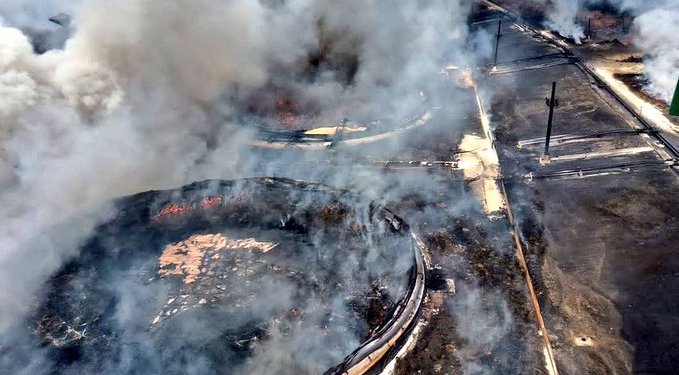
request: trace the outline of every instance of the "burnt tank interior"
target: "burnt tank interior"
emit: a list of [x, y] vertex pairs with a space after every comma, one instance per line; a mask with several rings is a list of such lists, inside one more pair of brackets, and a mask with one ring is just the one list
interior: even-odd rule
[[174, 190], [146, 192], [116, 200], [117, 216], [98, 227], [80, 250], [80, 255], [50, 279], [40, 307], [27, 325], [31, 335], [41, 342], [58, 373], [177, 373], [191, 369], [198, 373], [217, 373], [221, 369], [255, 371], [258, 364], [247, 361], [257, 351], [280, 350], [287, 359], [276, 364], [276, 373], [321, 373], [341, 362], [353, 349], [373, 335], [387, 321], [404, 298], [414, 275], [413, 240], [406, 224], [386, 210], [349, 192], [331, 190], [322, 186], [287, 180], [265, 178], [234, 181], [205, 181]]

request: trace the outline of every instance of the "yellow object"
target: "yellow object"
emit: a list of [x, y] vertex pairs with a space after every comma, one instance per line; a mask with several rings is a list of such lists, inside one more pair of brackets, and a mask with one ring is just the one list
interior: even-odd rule
[[339, 126], [333, 126], [331, 127], [321, 127], [312, 129], [305, 131], [304, 135], [335, 135], [338, 133], [345, 133], [361, 131], [365, 131], [367, 129], [364, 127], [359, 127], [355, 128]]

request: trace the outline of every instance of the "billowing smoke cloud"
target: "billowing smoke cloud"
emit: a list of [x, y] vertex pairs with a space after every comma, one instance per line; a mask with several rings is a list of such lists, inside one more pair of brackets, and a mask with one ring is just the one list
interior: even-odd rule
[[53, 0], [40, 0], [36, 1], [16, 0], [7, 0], [0, 3], [0, 23], [4, 23], [21, 29], [23, 33], [30, 37], [33, 43], [33, 47], [36, 51], [41, 52], [50, 49], [63, 47], [64, 42], [68, 36], [70, 31], [69, 27], [60, 27], [55, 23], [45, 22], [50, 18], [59, 14], [69, 14], [75, 11], [81, 0], [65, 0], [61, 1]]
[[35, 1], [17, 0], [5, 0], [0, 5], [0, 16], [6, 23], [20, 27], [47, 28], [46, 20], [60, 12], [71, 13], [76, 10], [82, 0], [39, 0]]
[[636, 0], [609, 0], [609, 2], [617, 6], [622, 11], [630, 12], [636, 16], [634, 23], [634, 44], [648, 57], [645, 62], [646, 73], [651, 83], [648, 88], [659, 98], [669, 103], [679, 76], [679, 51], [671, 41], [679, 32], [679, 3], [672, 0], [663, 0], [651, 2]]
[[588, 0], [529, 0], [533, 2], [545, 5], [547, 8], [545, 26], [557, 32], [563, 36], [573, 38], [578, 45], [584, 37], [584, 28], [576, 22], [576, 17], [583, 5]]
[[573, 38], [578, 45], [584, 37], [584, 29], [582, 26], [575, 22], [577, 14], [583, 4], [583, 0], [573, 0], [571, 1], [558, 1], [554, 2], [553, 7], [548, 14], [548, 20], [546, 25], [564, 36]]
[[[81, 215], [109, 198], [155, 187], [181, 184], [188, 179], [188, 171], [205, 153], [210, 124], [203, 106], [210, 95], [217, 95], [217, 86], [241, 80], [255, 82], [265, 75], [259, 67], [248, 68], [248, 62], [257, 60], [257, 44], [252, 30], [260, 25], [246, 22], [257, 9], [243, 1], [218, 6], [207, 2], [192, 17], [213, 17], [212, 26], [207, 19], [204, 29], [184, 33], [178, 45], [173, 44], [182, 20], [188, 10], [170, 8], [174, 3], [131, 2], [114, 6], [107, 2], [90, 2], [76, 14], [77, 32], [64, 49], [39, 55], [34, 54], [28, 39], [15, 28], [0, 28], [0, 91], [3, 95], [0, 160], [2, 191], [0, 198], [3, 221], [0, 237], [2, 252], [0, 271], [1, 281], [16, 286], [1, 296], [0, 325], [3, 329], [28, 308], [32, 290], [67, 257], [74, 255], [77, 243], [94, 223], [89, 221], [72, 230], [52, 231], [54, 225]], [[222, 146], [227, 147], [238, 139], [235, 132]], [[232, 158], [223, 162], [222, 167], [236, 161], [237, 155], [234, 151]], [[143, 30], [156, 22], [161, 24], [158, 30]], [[124, 21], [109, 22], [111, 16]], [[230, 53], [214, 55], [230, 48]], [[216, 48], [225, 42], [229, 48]], [[161, 38], [164, 32], [170, 39]]]
[[672, 42], [673, 36], [679, 34], [679, 2], [671, 0], [648, 1], [638, 0], [531, 0], [548, 5], [546, 26], [556, 31], [563, 36], [573, 38], [578, 44], [584, 36], [584, 29], [577, 21], [578, 12], [588, 5], [605, 3], [616, 7], [622, 12], [628, 12], [636, 16], [634, 23], [634, 43], [648, 58], [646, 62], [646, 73], [651, 83], [648, 89], [655, 95], [666, 102], [670, 101], [676, 84], [679, 70], [679, 52]]
[[[291, 87], [326, 107], [347, 99], [370, 99], [355, 111], [369, 113], [405, 110], [421, 98], [417, 93], [424, 89], [449, 58], [460, 64], [472, 63], [477, 54], [464, 48], [467, 38], [466, 18], [471, 2], [438, 0], [423, 2], [350, 1], [330, 2], [317, 0], [263, 1], [240, 0], [222, 1], [99, 0], [37, 2], [13, 0], [0, 3], [0, 217], [0, 283], [7, 286], [0, 295], [0, 333], [14, 325], [29, 311], [40, 284], [76, 253], [79, 245], [99, 222], [112, 213], [102, 203], [116, 196], [157, 188], [172, 187], [202, 178], [233, 178], [249, 174], [258, 157], [247, 147], [252, 133], [241, 114], [243, 100], [279, 86]], [[71, 36], [62, 48], [36, 54], [28, 30], [55, 30], [46, 18], [64, 10], [73, 16]], [[321, 50], [323, 54], [315, 75], [304, 74], [311, 58]], [[359, 173], [348, 181], [362, 180]]]
[[637, 30], [634, 44], [649, 56], [646, 62], [646, 73], [651, 83], [649, 89], [660, 98], [668, 103], [671, 101], [679, 74], [679, 50], [673, 41], [679, 33], [679, 2], [672, 3], [668, 2], [665, 7], [659, 7], [640, 14], [635, 20], [634, 24]]

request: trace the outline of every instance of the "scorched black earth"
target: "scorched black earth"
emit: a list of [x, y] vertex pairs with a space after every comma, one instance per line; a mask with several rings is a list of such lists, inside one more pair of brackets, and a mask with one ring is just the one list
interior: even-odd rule
[[[388, 211], [347, 192], [332, 191], [321, 186], [276, 179], [254, 179], [234, 182], [206, 181], [175, 190], [148, 192], [117, 200], [118, 216], [98, 228], [81, 250], [81, 254], [50, 280], [44, 300], [31, 321], [26, 336], [40, 341], [56, 373], [251, 373], [268, 367], [257, 361], [258, 354], [280, 352], [280, 361], [275, 364], [277, 373], [320, 373], [337, 364], [384, 324], [408, 290], [413, 273], [413, 244], [407, 225]], [[6, 350], [4, 356], [22, 357], [21, 348]]]

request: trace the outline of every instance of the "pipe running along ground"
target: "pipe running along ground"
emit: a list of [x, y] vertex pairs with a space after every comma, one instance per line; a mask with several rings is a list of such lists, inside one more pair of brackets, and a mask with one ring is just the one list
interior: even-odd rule
[[[425, 286], [425, 269], [423, 257], [424, 243], [411, 231], [415, 264], [413, 277], [411, 279], [411, 288], [408, 294], [399, 305], [389, 321], [368, 340], [360, 346], [344, 360], [341, 364], [325, 374], [350, 375], [358, 375], [365, 374], [377, 365], [405, 338], [415, 322], [424, 298]], [[392, 214], [390, 221], [395, 219], [400, 225], [407, 226], [402, 220]], [[386, 208], [387, 214], [391, 214]]]

